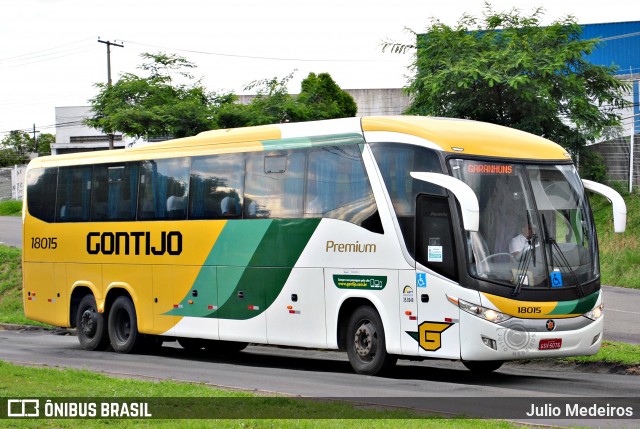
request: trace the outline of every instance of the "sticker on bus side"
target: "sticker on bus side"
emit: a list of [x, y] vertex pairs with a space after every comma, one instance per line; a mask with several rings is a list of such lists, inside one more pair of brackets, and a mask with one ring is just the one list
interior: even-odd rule
[[387, 280], [387, 276], [349, 275], [338, 274], [333, 276], [334, 285], [340, 289], [363, 289], [382, 290], [386, 286]]

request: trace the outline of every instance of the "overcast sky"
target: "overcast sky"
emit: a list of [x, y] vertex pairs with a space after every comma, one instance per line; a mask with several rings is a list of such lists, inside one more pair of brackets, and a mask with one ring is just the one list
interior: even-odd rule
[[[381, 53], [381, 42], [388, 39], [408, 43], [414, 42], [405, 28], [420, 32], [427, 28], [434, 17], [453, 26], [464, 13], [481, 16], [484, 2], [479, 0], [324, 0], [316, 2], [299, 0], [0, 0], [0, 139], [10, 130], [19, 129], [30, 130], [34, 123], [38, 131], [55, 133], [55, 107], [85, 105], [97, 93], [93, 83], [107, 81], [106, 45], [97, 42], [98, 38], [123, 44], [124, 48], [112, 47], [111, 63], [114, 82], [122, 72], [145, 73], [135, 67], [141, 63], [140, 53], [160, 51], [182, 55], [198, 66], [194, 73], [210, 91], [248, 93], [242, 89], [251, 81], [274, 77], [281, 78], [295, 71], [289, 92], [296, 93], [299, 89], [299, 82], [311, 72], [328, 72], [342, 89], [369, 88], [398, 88], [406, 85], [410, 56]], [[493, 10], [504, 11], [515, 7], [528, 14], [538, 5], [545, 9], [544, 24], [571, 14], [582, 24], [640, 20], [640, 3], [627, 0], [610, 0], [603, 2], [577, 0], [492, 0]]]

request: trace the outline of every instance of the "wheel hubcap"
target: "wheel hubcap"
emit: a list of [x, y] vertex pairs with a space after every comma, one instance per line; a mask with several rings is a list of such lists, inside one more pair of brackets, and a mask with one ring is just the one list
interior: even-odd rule
[[120, 311], [117, 318], [118, 322], [117, 326], [119, 326], [117, 330], [119, 339], [124, 343], [129, 338], [131, 331], [131, 321], [127, 312], [125, 311]]
[[371, 358], [375, 353], [377, 343], [375, 331], [370, 323], [365, 322], [358, 327], [355, 333], [354, 341], [356, 353], [362, 358]]
[[80, 327], [83, 335], [89, 338], [93, 337], [95, 335], [97, 328], [97, 322], [95, 313], [92, 309], [88, 309], [83, 312], [80, 323]]

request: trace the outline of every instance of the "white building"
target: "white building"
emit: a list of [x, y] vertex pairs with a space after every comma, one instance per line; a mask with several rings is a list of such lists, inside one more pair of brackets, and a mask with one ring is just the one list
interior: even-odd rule
[[[88, 106], [65, 106], [65, 107], [55, 107], [56, 127], [56, 141], [51, 146], [51, 151], [53, 155], [66, 153], [91, 151], [109, 149], [109, 137], [105, 134], [98, 130], [84, 125], [84, 121], [91, 116], [91, 108]], [[134, 142], [133, 138], [123, 137], [122, 133], [114, 133], [114, 148], [123, 148], [128, 144]]]

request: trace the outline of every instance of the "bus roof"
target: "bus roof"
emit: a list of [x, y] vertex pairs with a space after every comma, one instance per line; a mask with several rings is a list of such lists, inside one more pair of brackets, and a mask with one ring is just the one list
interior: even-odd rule
[[[405, 134], [425, 139], [446, 152], [517, 159], [567, 160], [571, 157], [562, 147], [546, 139], [511, 128], [476, 121], [418, 116], [381, 116], [377, 117], [347, 118], [296, 123], [290, 123], [206, 131], [194, 136], [157, 143], [146, 144], [123, 150], [83, 152], [37, 158], [32, 161], [32, 166], [85, 164], [147, 159], [151, 156], [160, 158], [174, 156], [181, 151], [185, 156], [212, 153], [227, 153], [272, 150], [306, 146], [364, 142], [363, 137], [369, 132], [383, 131]], [[332, 140], [333, 135], [341, 138]]]
[[422, 138], [439, 146], [443, 151], [464, 154], [518, 159], [569, 160], [570, 156], [564, 148], [554, 142], [538, 136], [518, 130], [493, 124], [475, 121], [447, 118], [416, 116], [390, 116], [386, 117], [368, 117], [362, 118], [362, 127], [364, 131], [382, 131], [403, 133]]

